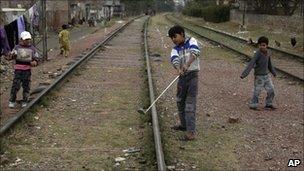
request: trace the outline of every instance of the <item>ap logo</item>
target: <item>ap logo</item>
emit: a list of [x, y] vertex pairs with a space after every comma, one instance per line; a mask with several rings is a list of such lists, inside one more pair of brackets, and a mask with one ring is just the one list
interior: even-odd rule
[[299, 159], [289, 159], [288, 163], [288, 167], [296, 167], [301, 164], [301, 160]]

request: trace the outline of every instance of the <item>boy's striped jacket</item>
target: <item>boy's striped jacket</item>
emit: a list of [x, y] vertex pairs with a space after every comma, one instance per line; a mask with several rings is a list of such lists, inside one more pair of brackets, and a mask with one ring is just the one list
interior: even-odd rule
[[176, 68], [182, 68], [190, 58], [190, 54], [193, 54], [196, 58], [191, 64], [189, 68], [188, 67], [188, 72], [192, 71], [196, 71], [200, 70], [200, 66], [198, 56], [199, 58], [200, 50], [198, 44], [195, 38], [191, 37], [186, 37], [184, 44], [180, 46], [178, 45], [173, 48], [171, 52], [171, 61], [172, 65]]

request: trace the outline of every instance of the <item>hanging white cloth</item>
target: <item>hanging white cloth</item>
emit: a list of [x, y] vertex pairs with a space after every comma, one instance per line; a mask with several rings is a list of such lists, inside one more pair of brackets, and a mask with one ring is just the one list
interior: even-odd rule
[[18, 32], [18, 36], [20, 40], [20, 36], [21, 32], [25, 31], [25, 25], [24, 18], [25, 17], [21, 16], [17, 19]]

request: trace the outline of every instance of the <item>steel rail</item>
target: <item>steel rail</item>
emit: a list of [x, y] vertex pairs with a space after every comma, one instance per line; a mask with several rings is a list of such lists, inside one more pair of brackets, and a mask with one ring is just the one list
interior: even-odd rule
[[0, 131], [0, 137], [4, 136], [4, 135], [18, 120], [32, 109], [35, 105], [39, 103], [40, 100], [44, 97], [60, 83], [65, 79], [82, 63], [86, 60], [90, 59], [99, 49], [99, 48], [103, 46], [107, 43], [115, 36], [121, 31], [125, 28], [136, 19], [142, 17], [140, 16], [135, 18], [134, 18], [129, 21], [125, 24], [121, 26], [114, 31], [97, 45], [81, 58], [69, 67], [69, 69], [67, 70], [60, 76], [50, 85], [44, 90], [34, 99], [29, 103], [27, 107], [23, 108], [19, 111], [12, 117], [7, 120], [1, 128]]
[[[159, 126], [158, 117], [156, 107], [157, 106], [153, 105], [151, 110], [152, 116], [153, 131], [154, 135], [154, 140], [156, 153], [158, 169], [159, 171], [163, 171], [166, 170], [166, 164], [165, 166], [164, 156], [162, 148], [161, 138]], [[144, 25], [144, 39], [145, 55], [148, 78], [149, 88], [150, 99], [150, 103], [152, 103], [153, 102], [155, 98], [154, 94], [152, 77], [150, 63], [148, 51], [147, 36], [147, 28], [149, 19], [148, 18]]]
[[[253, 57], [249, 55], [248, 55], [233, 48], [229, 46], [215, 40], [209, 38], [200, 34], [188, 27], [184, 25], [183, 26], [184, 28], [196, 35], [198, 35], [198, 36], [211, 42], [213, 42], [219, 45], [235, 52], [241, 55], [247, 57], [245, 58], [250, 59]], [[293, 79], [301, 83], [303, 83], [304, 81], [304, 79], [301, 78], [292, 74], [277, 67], [275, 67], [275, 69], [284, 74], [287, 75]], [[171, 19], [167, 17], [167, 15], [166, 14], [166, 19], [173, 23], [177, 24], [181, 24], [179, 23], [177, 23]]]
[[[295, 59], [301, 60], [301, 62], [304, 62], [304, 57], [297, 54], [296, 54], [278, 49], [274, 47], [269, 46], [267, 47], [273, 51], [273, 52], [277, 52], [282, 54], [285, 55], [285, 54], [290, 56], [291, 57]], [[216, 30], [210, 27], [203, 26], [199, 26], [199, 25], [192, 23], [197, 26], [202, 27], [210, 31], [212, 31], [223, 35], [228, 36], [236, 40], [243, 42], [247, 42], [248, 41], [244, 38], [238, 37], [234, 35]]]
[[[233, 39], [238, 41], [245, 42], [246, 44], [247, 40], [244, 38], [238, 37], [232, 34], [225, 32], [223, 32], [219, 30], [217, 30], [213, 28], [205, 26], [200, 26], [200, 25], [190, 21], [186, 21], [188, 22], [195, 26], [206, 29], [207, 30], [224, 35], [225, 36], [227, 36], [233, 38]], [[277, 52], [282, 54], [284, 55], [288, 55], [293, 58], [299, 60], [303, 63], [304, 61], [304, 57], [297, 54], [296, 54], [278, 49], [274, 47], [269, 46], [267, 47], [273, 51], [273, 52]], [[168, 17], [167, 14], [166, 17]]]

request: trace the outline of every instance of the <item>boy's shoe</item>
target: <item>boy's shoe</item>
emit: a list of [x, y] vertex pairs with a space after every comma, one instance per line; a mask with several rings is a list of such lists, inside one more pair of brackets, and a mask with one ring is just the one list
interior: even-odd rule
[[265, 109], [269, 110], [273, 110], [278, 109], [272, 105], [267, 105], [266, 104]]
[[9, 108], [14, 108], [16, 103], [14, 102], [9, 101], [9, 106], [8, 104]]
[[192, 132], [189, 132], [185, 135], [184, 140], [185, 141], [192, 141], [196, 139], [196, 134]]
[[184, 127], [180, 125], [177, 125], [172, 127], [170, 128], [177, 131], [186, 131], [186, 127]]
[[27, 107], [28, 104], [26, 102], [22, 102], [21, 106], [22, 108]]

